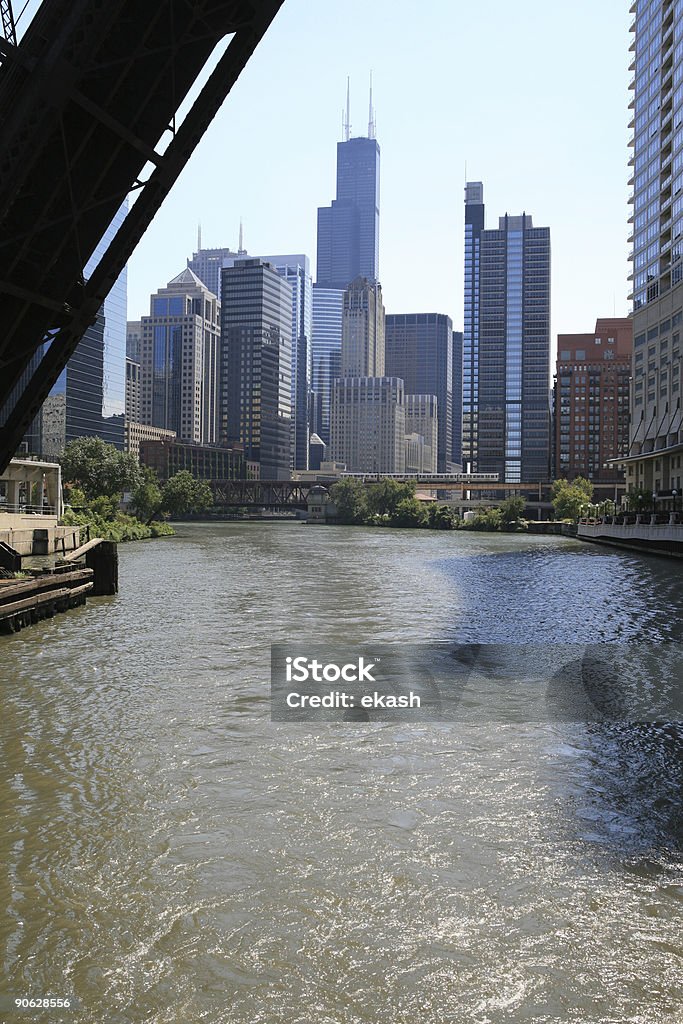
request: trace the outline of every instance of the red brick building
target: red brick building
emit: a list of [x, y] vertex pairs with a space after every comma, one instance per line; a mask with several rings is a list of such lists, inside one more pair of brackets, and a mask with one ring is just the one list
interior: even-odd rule
[[602, 318], [597, 320], [594, 333], [558, 335], [557, 363], [554, 390], [554, 476], [570, 479], [583, 475], [595, 485], [597, 498], [614, 497], [615, 485], [623, 485], [624, 477], [622, 472], [606, 466], [607, 460], [627, 454], [629, 439], [629, 384], [633, 346], [632, 321], [628, 318]]

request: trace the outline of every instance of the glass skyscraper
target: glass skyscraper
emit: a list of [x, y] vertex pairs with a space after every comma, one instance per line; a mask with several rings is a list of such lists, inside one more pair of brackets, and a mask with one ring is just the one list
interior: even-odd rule
[[273, 265], [280, 276], [289, 283], [292, 289], [292, 364], [291, 368], [292, 390], [291, 396], [293, 437], [292, 442], [293, 469], [304, 470], [308, 469], [309, 402], [312, 374], [312, 285], [309, 259], [305, 254], [267, 256], [261, 258]]
[[259, 462], [261, 479], [289, 479], [291, 472], [291, 419], [292, 287], [271, 265], [259, 259], [242, 259], [222, 271], [222, 355], [220, 400], [221, 440], [230, 446], [241, 445], [248, 460]]
[[404, 381], [406, 395], [436, 395], [438, 432], [437, 455], [437, 469], [439, 473], [450, 472], [453, 449], [453, 332], [451, 318], [444, 314], [426, 313], [422, 314], [387, 314], [385, 328], [385, 372], [388, 377], [398, 377]]
[[379, 189], [380, 151], [376, 138], [348, 138], [337, 145], [337, 167], [336, 198], [329, 207], [318, 208], [317, 282], [321, 287], [345, 289], [358, 275], [377, 282], [379, 275]]
[[683, 0], [635, 0], [630, 9], [634, 17], [631, 27], [631, 114], [630, 201], [631, 256], [634, 348], [632, 370], [631, 419], [629, 457], [626, 462], [628, 488], [641, 487], [663, 499], [683, 486], [683, 431], [681, 337], [683, 326]]
[[477, 442], [477, 420], [479, 373], [479, 276], [480, 240], [485, 221], [485, 211], [483, 199], [483, 184], [479, 182], [467, 182], [465, 192], [465, 268], [464, 291], [464, 327], [462, 339], [462, 459], [464, 470], [476, 471], [478, 459]]
[[[123, 450], [124, 444], [125, 381], [127, 298], [127, 270], [125, 267], [101, 307], [96, 322], [88, 328], [71, 358], [52, 389], [41, 410], [40, 423], [40, 450], [44, 458], [56, 458], [70, 440], [80, 436], [99, 436]], [[128, 205], [124, 202], [85, 268], [86, 279], [92, 274], [127, 213]]]
[[451, 461], [454, 466], [462, 465], [462, 433], [463, 401], [463, 332], [453, 332], [452, 373], [452, 450]]
[[501, 481], [513, 483], [548, 480], [550, 468], [550, 236], [549, 227], [534, 228], [531, 216], [506, 216], [499, 218], [499, 229], [480, 231], [478, 323], [477, 471], [487, 473], [497, 473]]
[[340, 289], [323, 288], [316, 283], [313, 287], [312, 395], [313, 399], [313, 428], [327, 446], [330, 439], [330, 415], [331, 387], [333, 380], [341, 376], [341, 353], [344, 291]]

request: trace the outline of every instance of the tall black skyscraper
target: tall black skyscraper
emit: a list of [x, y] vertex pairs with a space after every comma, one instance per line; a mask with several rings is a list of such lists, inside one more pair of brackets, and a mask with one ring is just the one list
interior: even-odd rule
[[477, 418], [479, 375], [479, 278], [480, 240], [484, 225], [485, 210], [483, 199], [483, 184], [479, 182], [467, 182], [465, 192], [465, 264], [464, 287], [464, 327], [462, 342], [462, 460], [464, 470], [476, 471], [478, 462], [477, 439]]
[[222, 355], [220, 397], [220, 436], [223, 443], [243, 445], [246, 459], [259, 462], [261, 479], [288, 479], [291, 473], [292, 411], [291, 388], [292, 318], [292, 287], [273, 266], [259, 259], [243, 259], [222, 270]]
[[371, 98], [367, 137], [351, 138], [350, 133], [348, 103], [344, 129], [345, 139], [337, 144], [337, 168], [336, 197], [331, 206], [318, 209], [317, 283], [320, 287], [345, 289], [351, 281], [360, 276], [374, 282], [379, 278], [379, 191], [380, 149], [374, 135], [374, 121]]
[[405, 381], [405, 395], [435, 395], [437, 399], [438, 434], [437, 457], [437, 468], [440, 473], [449, 473], [453, 450], [453, 364], [453, 334], [451, 318], [443, 314], [430, 313], [426, 314], [387, 314], [385, 325], [385, 376], [399, 378]]

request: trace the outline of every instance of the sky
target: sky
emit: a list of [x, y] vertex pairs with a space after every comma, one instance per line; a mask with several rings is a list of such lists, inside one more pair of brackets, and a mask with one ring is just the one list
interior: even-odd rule
[[592, 331], [596, 317], [628, 314], [627, 237], [629, 5], [627, 0], [573, 0], [571, 5], [539, 0], [333, 0], [286, 0], [133, 256], [128, 268], [128, 316], [132, 321], [149, 312], [149, 295], [182, 270], [197, 244], [197, 224], [201, 222], [203, 247], [237, 246], [240, 217], [249, 254], [307, 253], [315, 274], [317, 208], [334, 198], [336, 149], [350, 75], [352, 135], [367, 135], [369, 74], [372, 70], [377, 139], [381, 147], [380, 276], [387, 313], [446, 312], [462, 330], [465, 178], [483, 181], [487, 227], [495, 227], [504, 212], [532, 214], [535, 226], [550, 226], [552, 253], [552, 333]]

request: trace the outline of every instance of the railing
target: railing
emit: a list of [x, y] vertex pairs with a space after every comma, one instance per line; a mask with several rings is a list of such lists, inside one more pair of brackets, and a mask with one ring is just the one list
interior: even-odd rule
[[0, 501], [0, 513], [18, 514], [21, 515], [35, 515], [56, 516], [57, 512], [56, 507], [49, 505], [34, 505], [25, 503], [13, 504]]

